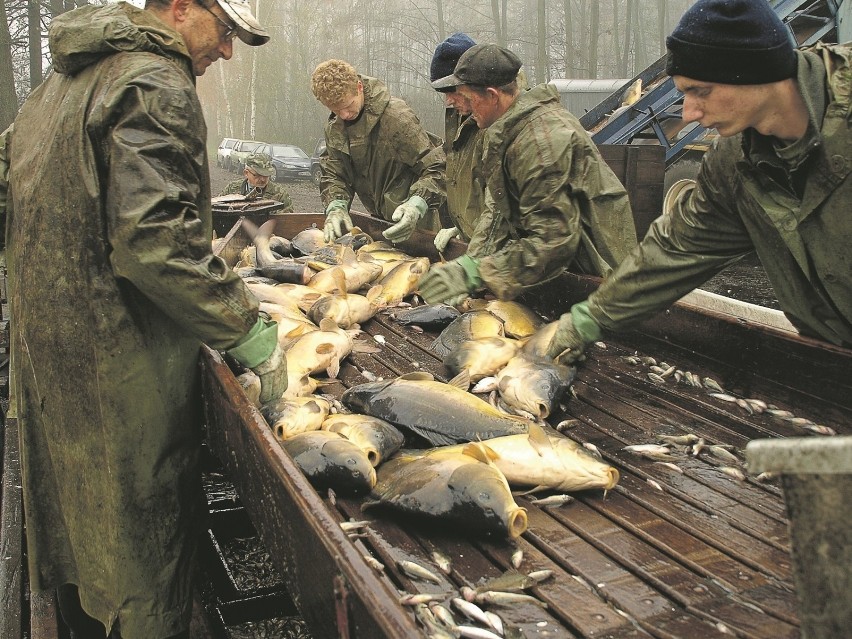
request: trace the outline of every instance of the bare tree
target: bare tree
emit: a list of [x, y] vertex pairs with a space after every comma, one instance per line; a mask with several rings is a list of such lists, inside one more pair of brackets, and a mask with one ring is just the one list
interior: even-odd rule
[[547, 23], [546, 0], [537, 0], [537, 42], [536, 77], [539, 84], [547, 82], [550, 79], [547, 43]]
[[5, 130], [13, 121], [18, 109], [18, 102], [15, 87], [12, 54], [12, 44], [5, 2], [0, 5], [0, 130]]
[[597, 78], [598, 58], [598, 42], [600, 34], [600, 3], [596, 0], [592, 0], [591, 5], [591, 14], [589, 34], [589, 78]]
[[28, 5], [28, 26], [29, 36], [28, 41], [30, 90], [34, 89], [42, 82], [42, 71], [41, 22], [40, 3], [36, 0], [29, 0]]

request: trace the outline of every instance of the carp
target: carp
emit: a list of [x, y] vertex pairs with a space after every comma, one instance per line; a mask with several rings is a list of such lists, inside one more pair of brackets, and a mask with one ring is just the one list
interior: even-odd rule
[[461, 313], [454, 307], [446, 304], [437, 304], [433, 305], [423, 305], [416, 307], [394, 314], [392, 318], [402, 325], [414, 325], [429, 328], [443, 328], [460, 316]]
[[358, 446], [364, 451], [373, 466], [377, 466], [400, 449], [404, 442], [404, 435], [390, 423], [372, 416], [356, 414], [337, 414], [327, 417], [322, 423], [321, 429], [339, 433]]
[[257, 269], [262, 275], [279, 281], [305, 284], [311, 279], [312, 271], [303, 264], [295, 262], [291, 259], [279, 257], [270, 247], [270, 239], [275, 226], [275, 220], [270, 220], [258, 227], [244, 218], [242, 224], [254, 241], [256, 252]]
[[291, 239], [291, 245], [294, 252], [303, 256], [307, 256], [315, 252], [326, 245], [324, 238], [324, 233], [323, 229], [312, 227], [302, 231]]
[[420, 454], [399, 453], [379, 468], [377, 482], [372, 494], [376, 501], [365, 502], [364, 508], [381, 504], [405, 513], [439, 519], [462, 526], [466, 530], [474, 529], [504, 535], [515, 540], [528, 528], [526, 510], [516, 504], [504, 476], [490, 460], [481, 443], [468, 443], [459, 451], [448, 451], [439, 447]]
[[466, 374], [459, 375], [448, 383], [437, 382], [428, 372], [414, 372], [394, 379], [371, 382], [349, 388], [342, 396], [343, 403], [355, 412], [374, 416], [406, 429], [428, 440], [433, 447], [487, 439], [504, 435], [528, 433], [529, 420], [501, 412], [487, 402], [466, 391], [469, 381]]
[[358, 495], [369, 492], [376, 485], [376, 472], [362, 450], [339, 434], [322, 430], [318, 430], [298, 434], [279, 443], [287, 451], [313, 486], [319, 490], [331, 489], [340, 494]]
[[261, 386], [260, 377], [255, 373], [249, 369], [247, 370], [236, 378], [250, 402], [256, 407], [260, 407], [260, 400]]
[[464, 342], [474, 339], [489, 337], [501, 337], [505, 335], [503, 323], [500, 319], [489, 312], [484, 310], [479, 310], [466, 313], [457, 318], [446, 327], [429, 347], [431, 351], [443, 359], [450, 353], [455, 350]]
[[503, 322], [506, 335], [520, 339], [532, 336], [543, 324], [543, 320], [532, 310], [518, 302], [512, 301], [470, 299], [464, 304], [472, 310], [486, 310], [496, 316]]
[[319, 430], [330, 411], [330, 403], [321, 397], [313, 396], [298, 397], [282, 398], [264, 405], [261, 409], [261, 413], [271, 428], [276, 438], [280, 441], [291, 438], [297, 434], [308, 431]]
[[540, 419], [547, 418], [564, 393], [570, 386], [576, 374], [576, 368], [558, 364], [547, 358], [535, 357], [523, 353], [513, 358], [497, 375], [499, 393], [506, 405], [526, 411]]
[[555, 334], [558, 326], [558, 320], [545, 325], [528, 338], [523, 347], [523, 352], [528, 353], [535, 356], [546, 357], [547, 353], [547, 349]]
[[414, 292], [421, 277], [428, 272], [430, 265], [429, 258], [423, 258], [411, 259], [401, 262], [377, 282], [383, 287], [383, 291], [379, 299], [379, 303], [384, 306], [394, 306], [400, 303], [406, 297]]
[[457, 348], [444, 357], [443, 362], [453, 376], [467, 370], [471, 382], [476, 382], [486, 377], [494, 375], [506, 366], [508, 362], [514, 358], [521, 345], [515, 340], [503, 337], [485, 337], [464, 342]]
[[[548, 435], [539, 425], [531, 424], [528, 434], [494, 438], [483, 443], [491, 460], [504, 475], [511, 486], [522, 488], [532, 488], [531, 493], [543, 490], [572, 491], [601, 488], [609, 491], [619, 482], [619, 473], [617, 469], [595, 457], [575, 441], [563, 436]], [[460, 450], [462, 446], [452, 446], [448, 450]]]
[[278, 337], [279, 344], [283, 344], [289, 339], [317, 329], [317, 326], [306, 317], [297, 307], [293, 306], [287, 307], [267, 302], [261, 302], [259, 306], [259, 310], [267, 315], [277, 323]]
[[339, 328], [348, 329], [354, 324], [359, 324], [366, 321], [375, 315], [379, 307], [376, 301], [382, 290], [382, 286], [374, 286], [368, 291], [366, 296], [342, 292], [326, 296], [319, 300], [313, 305], [308, 313], [309, 319], [318, 324], [325, 318], [330, 318], [334, 320]]
[[351, 353], [354, 344], [351, 336], [344, 330], [339, 328], [333, 319], [327, 318], [321, 321], [319, 329], [296, 337], [282, 347], [286, 354], [288, 366], [288, 375], [291, 369], [301, 375], [325, 371], [329, 377], [336, 377], [340, 367], [340, 361]]
[[285, 307], [296, 305], [302, 312], [307, 312], [313, 304], [325, 294], [303, 285], [291, 284], [283, 284], [273, 285], [261, 282], [247, 281], [246, 285], [260, 302], [266, 302]]

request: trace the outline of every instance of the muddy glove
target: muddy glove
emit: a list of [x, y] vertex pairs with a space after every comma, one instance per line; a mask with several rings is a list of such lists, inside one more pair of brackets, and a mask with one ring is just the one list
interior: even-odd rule
[[326, 216], [324, 230], [324, 239], [326, 243], [331, 243], [353, 228], [353, 223], [348, 212], [348, 203], [344, 200], [337, 199], [330, 202], [326, 210]]
[[419, 293], [427, 303], [433, 304], [456, 299], [460, 296], [468, 294], [482, 285], [482, 280], [479, 274], [479, 260], [466, 255], [464, 255], [445, 264], [432, 267], [421, 279], [418, 284]]
[[415, 195], [410, 197], [407, 201], [397, 207], [392, 215], [392, 221], [398, 223], [383, 232], [383, 236], [390, 241], [395, 243], [404, 241], [410, 238], [416, 228], [418, 223], [425, 215], [429, 206], [422, 197]]
[[588, 301], [573, 305], [570, 312], [564, 314], [560, 317], [556, 331], [547, 349], [547, 356], [556, 359], [559, 363], [571, 364], [583, 359], [586, 346], [600, 338], [602, 332], [600, 327], [589, 311]]
[[238, 342], [236, 346], [228, 350], [229, 354], [245, 367], [250, 369], [260, 377], [261, 385], [260, 403], [263, 404], [281, 397], [286, 389], [288, 382], [286, 360], [283, 352], [278, 344], [278, 327], [276, 322], [259, 319], [255, 325], [243, 339]]
[[442, 229], [437, 233], [434, 241], [434, 245], [439, 254], [443, 253], [451, 239], [456, 237], [461, 233], [457, 227], [453, 226], [453, 227]]

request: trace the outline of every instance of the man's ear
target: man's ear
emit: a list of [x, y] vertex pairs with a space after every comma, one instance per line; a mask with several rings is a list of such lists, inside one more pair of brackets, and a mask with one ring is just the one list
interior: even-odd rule
[[488, 94], [490, 99], [494, 100], [498, 100], [500, 97], [500, 93], [501, 93], [498, 89], [491, 87], [487, 87], [486, 89], [486, 93]]
[[190, 10], [190, 6], [194, 4], [194, 0], [172, 0], [171, 7], [172, 14], [177, 22], [181, 22], [185, 20]]

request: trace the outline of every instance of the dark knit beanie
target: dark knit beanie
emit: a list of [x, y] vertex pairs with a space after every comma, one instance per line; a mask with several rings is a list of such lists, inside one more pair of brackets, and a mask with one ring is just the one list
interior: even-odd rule
[[456, 65], [462, 54], [476, 44], [470, 37], [463, 33], [459, 32], [450, 36], [436, 47], [431, 63], [430, 72], [430, 83], [453, 74]]
[[666, 40], [668, 52], [666, 72], [671, 76], [678, 75], [701, 81], [740, 85], [770, 83], [793, 77], [796, 73], [796, 57], [790, 32], [770, 6], [766, 0], [698, 0], [683, 16], [673, 32]]

